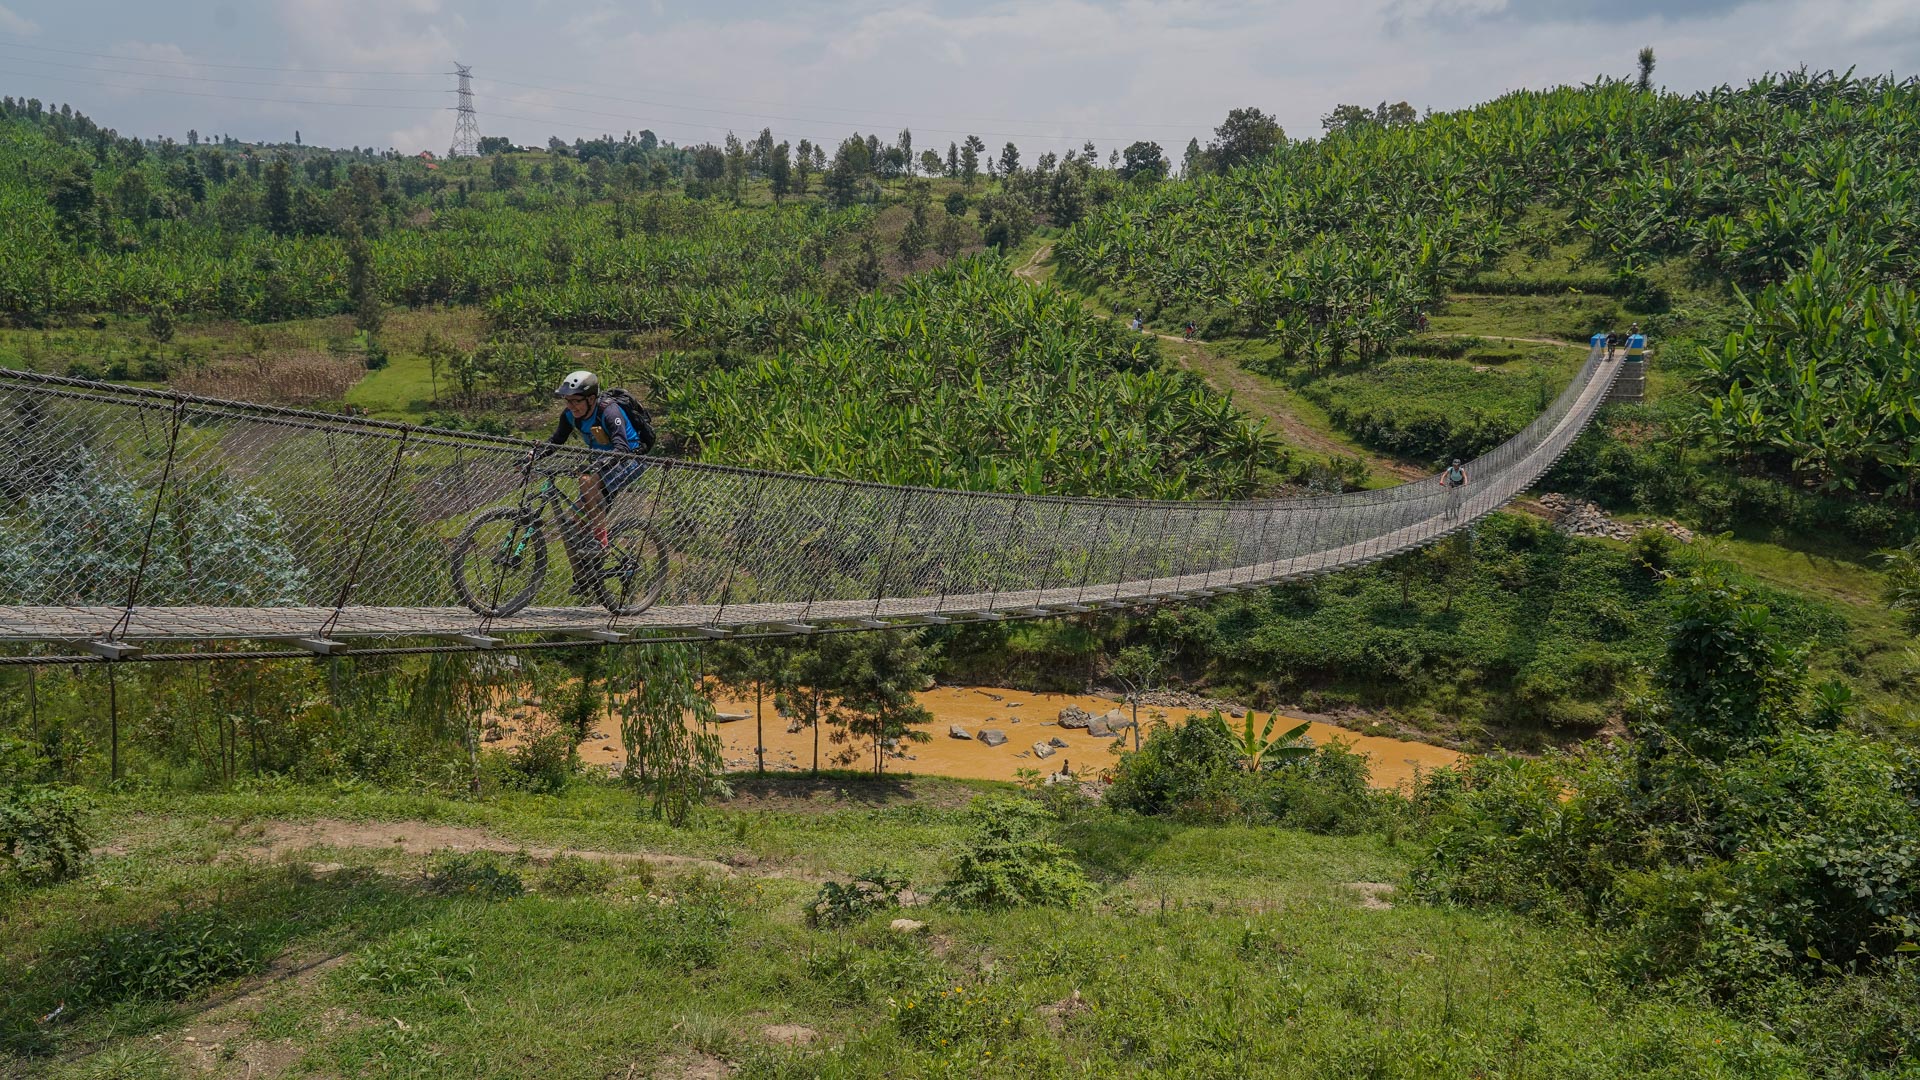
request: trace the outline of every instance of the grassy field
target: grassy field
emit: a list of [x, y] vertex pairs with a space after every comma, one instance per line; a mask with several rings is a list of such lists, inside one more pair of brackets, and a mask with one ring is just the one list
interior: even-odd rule
[[[285, 788], [225, 796], [106, 796], [97, 826], [106, 847], [88, 876], [6, 900], [0, 911], [0, 994], [10, 1049], [7, 1075], [65, 1077], [342, 1075], [599, 1077], [1042, 1076], [1702, 1077], [1798, 1075], [1793, 1054], [1766, 1032], [1681, 1001], [1625, 996], [1606, 971], [1604, 941], [1511, 919], [1425, 907], [1396, 895], [1408, 858], [1391, 837], [1326, 838], [1276, 829], [1189, 827], [1089, 810], [1058, 833], [1102, 886], [1081, 908], [978, 912], [932, 903], [830, 929], [808, 929], [800, 914], [823, 880], [890, 863], [923, 895], [937, 888], [958, 835], [960, 807], [986, 784], [843, 778], [743, 785], [736, 798], [679, 833], [638, 817], [631, 794], [582, 782], [563, 795], [474, 801]], [[450, 864], [434, 847], [500, 852]], [[888, 929], [901, 914], [926, 924], [908, 933]]]

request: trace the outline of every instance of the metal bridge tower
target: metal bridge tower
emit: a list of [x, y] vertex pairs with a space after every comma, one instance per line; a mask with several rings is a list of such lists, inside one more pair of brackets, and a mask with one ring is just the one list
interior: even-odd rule
[[471, 86], [471, 66], [455, 63], [458, 79], [458, 101], [456, 126], [448, 157], [474, 156], [478, 154], [479, 131]]

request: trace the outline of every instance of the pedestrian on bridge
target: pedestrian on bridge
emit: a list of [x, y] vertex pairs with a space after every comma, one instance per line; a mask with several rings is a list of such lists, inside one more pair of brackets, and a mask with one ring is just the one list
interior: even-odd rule
[[1441, 474], [1440, 483], [1450, 491], [1445, 513], [1447, 520], [1457, 518], [1463, 498], [1463, 491], [1468, 481], [1461, 459], [1453, 458], [1451, 465]]

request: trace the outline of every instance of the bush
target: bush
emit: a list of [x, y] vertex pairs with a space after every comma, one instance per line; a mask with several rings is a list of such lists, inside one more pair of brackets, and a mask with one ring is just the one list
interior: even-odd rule
[[843, 883], [828, 881], [823, 883], [815, 898], [805, 908], [805, 918], [808, 925], [814, 927], [838, 927], [862, 920], [875, 913], [897, 909], [900, 903], [900, 893], [907, 887], [907, 880], [898, 872], [886, 867], [876, 867], [857, 874], [851, 882]]
[[74, 963], [71, 980], [73, 1000], [103, 1004], [125, 1000], [179, 1000], [208, 985], [261, 970], [267, 958], [264, 946], [244, 927], [209, 911], [180, 912], [164, 916], [150, 926], [120, 929], [103, 935]]
[[1107, 793], [1107, 803], [1116, 809], [1151, 815], [1167, 815], [1217, 799], [1238, 771], [1239, 749], [1225, 729], [1209, 720], [1191, 716], [1175, 725], [1156, 725], [1138, 752], [1124, 754], [1115, 771], [1115, 779]]
[[515, 870], [507, 866], [498, 854], [484, 851], [444, 853], [433, 858], [426, 875], [426, 885], [430, 892], [446, 896], [462, 896], [488, 900], [512, 899], [524, 895], [526, 891], [523, 880]]
[[347, 977], [351, 985], [383, 995], [400, 995], [423, 989], [448, 986], [454, 983], [470, 981], [475, 975], [475, 957], [468, 942], [445, 930], [433, 926], [405, 931], [373, 947], [354, 963]]
[[941, 900], [963, 907], [1071, 906], [1093, 894], [1094, 886], [1065, 849], [1043, 837], [1054, 816], [1026, 798], [983, 796], [974, 800], [966, 814], [967, 834], [955, 858], [953, 874], [938, 894]]
[[1367, 758], [1335, 742], [1292, 760], [1269, 760], [1258, 772], [1244, 769], [1242, 751], [1224, 725], [1214, 718], [1190, 717], [1180, 724], [1156, 726], [1138, 752], [1123, 754], [1105, 801], [1115, 809], [1200, 823], [1247, 823], [1280, 825], [1324, 833], [1353, 833], [1376, 822], [1385, 798], [1370, 790]]
[[560, 896], [585, 895], [600, 892], [616, 878], [617, 871], [604, 862], [564, 853], [554, 857], [541, 878], [540, 888], [542, 893]]
[[536, 794], [557, 794], [565, 788], [573, 777], [575, 763], [573, 739], [571, 733], [555, 728], [535, 733], [524, 743], [508, 752], [507, 759], [510, 769], [504, 778], [506, 785], [514, 789]]
[[63, 881], [78, 874], [90, 850], [84, 819], [89, 803], [83, 792], [67, 786], [30, 784], [0, 787], [0, 867], [29, 884]]

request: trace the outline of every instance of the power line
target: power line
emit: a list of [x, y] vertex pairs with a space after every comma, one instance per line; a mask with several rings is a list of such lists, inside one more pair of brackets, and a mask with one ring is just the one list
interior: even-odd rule
[[139, 57], [58, 48], [8, 41], [7, 47], [146, 64], [166, 64], [204, 68], [307, 74], [364, 75], [411, 77], [440, 77], [446, 75], [445, 71], [419, 72], [291, 68], [284, 66], [269, 66], [224, 64], [195, 60]]
[[[203, 76], [179, 75], [157, 72], [128, 71], [97, 66], [65, 63], [0, 55], [0, 59], [4, 59], [11, 63], [53, 68], [61, 70], [128, 76], [136, 78], [161, 79], [228, 85], [256, 86], [287, 89], [313, 89], [352, 93], [387, 93], [443, 95], [447, 91], [422, 87], [356, 87], [331, 84], [291, 83], [277, 81], [222, 79]], [[10, 43], [0, 42], [0, 49], [17, 48]]]
[[131, 86], [104, 83], [88, 80], [76, 80], [36, 74], [34, 78], [45, 81], [91, 88], [116, 90], [147, 94], [165, 94], [177, 96], [188, 96], [257, 104], [282, 105], [304, 105], [328, 107], [345, 107], [394, 111], [417, 111], [429, 109], [438, 110], [436, 106], [364, 103], [281, 98], [245, 97], [235, 95], [141, 86]]

